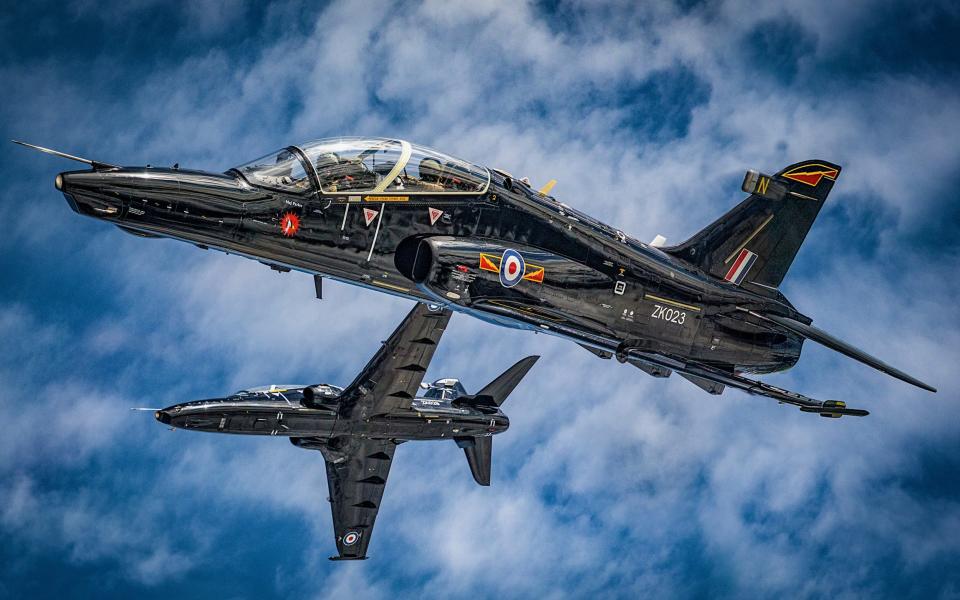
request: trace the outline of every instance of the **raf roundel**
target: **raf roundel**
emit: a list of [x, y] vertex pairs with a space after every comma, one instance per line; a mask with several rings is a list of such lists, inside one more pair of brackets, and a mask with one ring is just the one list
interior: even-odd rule
[[343, 537], [343, 544], [347, 546], [352, 546], [358, 541], [360, 536], [358, 532], [354, 531], [348, 531]]
[[500, 281], [503, 286], [508, 288], [514, 286], [522, 280], [525, 272], [525, 263], [523, 258], [520, 253], [512, 249], [506, 249], [503, 253], [500, 264], [499, 275]]

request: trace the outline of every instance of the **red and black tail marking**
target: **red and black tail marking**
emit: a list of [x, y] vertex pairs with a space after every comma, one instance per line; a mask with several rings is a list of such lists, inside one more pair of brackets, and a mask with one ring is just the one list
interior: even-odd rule
[[809, 160], [789, 166], [772, 176], [750, 172], [745, 182], [754, 193], [727, 213], [680, 245], [662, 249], [717, 277], [738, 285], [750, 282], [774, 288], [780, 285], [841, 171], [841, 166], [822, 160]]
[[781, 175], [783, 178], [802, 183], [815, 188], [824, 177], [832, 181], [835, 181], [840, 171], [839, 167], [832, 166], [819, 163], [802, 163], [801, 166], [784, 171]]

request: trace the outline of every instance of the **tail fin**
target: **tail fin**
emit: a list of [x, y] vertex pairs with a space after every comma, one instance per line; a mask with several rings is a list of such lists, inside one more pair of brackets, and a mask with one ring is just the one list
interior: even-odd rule
[[[453, 401], [453, 406], [471, 406], [485, 412], [494, 413], [500, 412], [498, 408], [516, 387], [537, 361], [540, 356], [529, 356], [519, 361], [491, 382], [475, 395], [461, 397]], [[455, 438], [457, 445], [463, 449], [472, 474], [477, 483], [482, 486], [490, 486], [492, 454], [492, 436], [465, 436]]]
[[771, 176], [752, 171], [747, 172], [742, 187], [750, 196], [723, 216], [680, 245], [662, 250], [697, 266], [715, 276], [739, 285], [749, 282], [775, 288], [779, 286], [841, 171], [840, 166], [821, 160], [808, 160], [790, 166]]
[[476, 482], [482, 486], [489, 486], [491, 478], [492, 454], [492, 436], [472, 436], [466, 437], [455, 438], [457, 445], [463, 449], [472, 474]]
[[471, 398], [471, 404], [478, 405], [485, 404], [499, 407], [520, 382], [538, 360], [540, 356], [529, 356], [519, 361], [491, 382]]

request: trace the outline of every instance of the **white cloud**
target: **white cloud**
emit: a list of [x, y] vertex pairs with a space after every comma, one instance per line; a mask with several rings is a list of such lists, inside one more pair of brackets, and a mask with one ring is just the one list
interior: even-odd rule
[[[460, 376], [474, 390], [526, 353], [545, 355], [506, 406], [513, 428], [495, 441], [494, 487], [475, 488], [461, 454], [452, 444], [406, 444], [400, 448], [367, 564], [333, 567], [296, 556], [286, 564], [311, 566], [308, 588], [320, 595], [393, 596], [398, 586], [424, 593], [563, 596], [607, 592], [623, 595], [669, 595], [696, 590], [689, 564], [705, 563], [732, 595], [854, 595], [885, 575], [881, 561], [894, 560], [912, 574], [958, 553], [958, 506], [950, 498], [930, 500], [904, 482], [922, 462], [921, 450], [955, 448], [958, 380], [953, 370], [960, 332], [949, 311], [958, 293], [955, 255], [935, 263], [902, 242], [904, 232], [929, 226], [930, 198], [957, 167], [955, 85], [922, 77], [889, 76], [832, 87], [828, 95], [759, 82], [737, 53], [741, 34], [785, 11], [817, 32], [816, 50], [799, 68], [814, 69], [855, 28], [866, 7], [805, 3], [783, 9], [726, 3], [682, 13], [668, 6], [588, 7], [572, 31], [555, 29], [525, 5], [486, 2], [463, 5], [430, 2], [398, 9], [338, 2], [319, 12], [306, 37], [292, 29], [249, 59], [211, 48], [146, 76], [117, 107], [113, 127], [89, 117], [105, 98], [49, 63], [31, 71], [7, 65], [1, 75], [38, 94], [35, 107], [21, 93], [3, 116], [27, 122], [38, 135], [98, 148], [98, 157], [222, 169], [284, 144], [328, 134], [398, 134], [540, 181], [558, 177], [558, 198], [646, 240], [659, 232], [678, 242], [737, 201], [736, 178], [749, 166], [769, 171], [811, 155], [838, 159], [846, 168], [828, 207], [866, 195], [897, 215], [868, 262], [837, 239], [828, 248], [806, 247], [799, 261], [831, 253], [832, 265], [810, 278], [787, 277], [787, 295], [823, 327], [941, 387], [933, 397], [808, 344], [798, 368], [770, 381], [872, 410], [868, 419], [829, 421], [733, 392], [712, 398], [682, 380], [655, 381], [634, 368], [598, 360], [572, 344], [455, 316], [430, 376]], [[67, 268], [91, 267], [116, 293], [118, 312], [95, 306], [84, 325], [43, 318], [42, 307], [8, 306], [0, 315], [1, 337], [32, 341], [4, 354], [2, 415], [17, 426], [3, 440], [3, 525], [19, 544], [67, 549], [75, 561], [108, 556], [131, 578], [150, 583], [165, 565], [187, 574], [213, 543], [229, 543], [228, 516], [205, 525], [202, 516], [250, 505], [308, 525], [316, 538], [313, 550], [333, 549], [321, 458], [277, 440], [197, 438], [118, 416], [150, 380], [150, 401], [176, 401], [284, 379], [346, 383], [408, 309], [406, 302], [340, 285], [328, 286], [326, 301], [312, 299], [312, 281], [300, 274], [278, 275], [254, 263], [167, 242], [137, 240], [74, 218], [58, 200], [54, 209], [40, 202], [2, 209], [18, 242], [41, 254], [55, 238], [72, 251]], [[710, 86], [709, 101], [693, 110], [688, 136], [660, 142], [619, 126], [625, 110], [603, 94], [681, 64]], [[20, 462], [76, 475], [85, 465], [97, 474], [74, 498], [45, 488], [16, 465]], [[162, 465], [140, 476], [164, 482], [142, 489], [88, 460], [124, 455]], [[183, 537], [153, 538], [168, 517], [159, 503], [200, 498], [199, 514]], [[131, 498], [113, 505], [95, 486], [106, 481]], [[821, 571], [824, 563], [842, 565], [843, 576]], [[92, 71], [120, 64], [105, 56]], [[154, 495], [145, 512], [130, 504]], [[57, 103], [63, 114], [36, 110]], [[18, 181], [16, 197], [33, 188]], [[605, 102], [586, 102], [587, 89]]]

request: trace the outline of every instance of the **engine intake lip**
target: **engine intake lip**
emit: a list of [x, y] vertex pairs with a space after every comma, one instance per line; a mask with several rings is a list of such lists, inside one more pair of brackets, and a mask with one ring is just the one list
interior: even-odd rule
[[395, 265], [400, 273], [415, 283], [420, 284], [424, 283], [429, 277], [433, 264], [434, 255], [433, 246], [429, 238], [417, 237], [412, 236], [400, 242], [394, 254]]
[[428, 279], [433, 263], [433, 252], [432, 245], [426, 240], [424, 240], [418, 245], [411, 272], [411, 278], [414, 282], [419, 284], [423, 283]]

